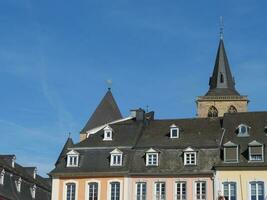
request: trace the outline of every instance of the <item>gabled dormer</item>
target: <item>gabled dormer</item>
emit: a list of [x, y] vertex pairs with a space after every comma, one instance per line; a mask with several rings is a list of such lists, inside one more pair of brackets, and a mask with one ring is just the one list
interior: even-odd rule
[[170, 138], [174, 139], [175, 138], [179, 138], [180, 136], [180, 131], [179, 127], [174, 124], [173, 123], [170, 127]]
[[75, 151], [76, 150], [72, 150], [68, 152], [67, 155], [67, 167], [78, 167], [79, 163], [79, 152]]
[[249, 125], [244, 124], [240, 124], [237, 128], [236, 130], [237, 132], [237, 136], [240, 137], [248, 137], [249, 136], [249, 132], [251, 127], [247, 126]]
[[255, 140], [253, 141], [248, 144], [249, 156], [249, 161], [260, 162], [264, 161], [264, 148], [263, 144], [259, 143], [259, 142]]
[[184, 164], [185, 165], [197, 165], [197, 151], [191, 147], [187, 147], [187, 148], [183, 150]]
[[108, 124], [103, 130], [104, 130], [104, 136], [103, 141], [111, 141], [112, 140], [113, 130]]
[[117, 148], [115, 149], [114, 150], [110, 152], [110, 166], [122, 166], [123, 160], [123, 152], [121, 151]]
[[3, 185], [4, 183], [5, 174], [5, 170], [2, 168], [0, 171], [0, 185]]
[[152, 148], [151, 148], [147, 150], [146, 153], [146, 166], [158, 166], [159, 164], [159, 152], [156, 150]]
[[16, 181], [15, 179], [15, 183], [17, 191], [18, 192], [22, 191], [21, 190], [21, 186], [22, 180], [20, 176]]
[[224, 162], [229, 163], [237, 163], [239, 159], [239, 153], [238, 155], [239, 150], [238, 145], [230, 141], [229, 141], [223, 145], [224, 151], [223, 149], [224, 153]]

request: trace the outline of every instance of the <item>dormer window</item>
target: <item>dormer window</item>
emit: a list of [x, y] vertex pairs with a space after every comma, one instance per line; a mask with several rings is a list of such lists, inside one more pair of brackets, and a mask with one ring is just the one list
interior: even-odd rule
[[249, 161], [264, 161], [264, 155], [263, 144], [260, 143], [255, 140], [250, 143], [249, 144]]
[[5, 171], [3, 168], [2, 171], [0, 173], [0, 185], [3, 185], [4, 183]]
[[158, 153], [159, 155], [158, 151], [157, 151], [152, 148], [151, 148], [147, 151], [146, 152], [146, 166], [158, 166]]
[[237, 163], [238, 161], [238, 145], [233, 143], [230, 141], [224, 144], [224, 162], [231, 163]]
[[30, 189], [32, 198], [35, 199], [36, 195], [36, 185], [33, 185]]
[[79, 161], [79, 153], [77, 151], [71, 150], [71, 151], [67, 153], [67, 167], [78, 167]]
[[21, 191], [21, 184], [22, 180], [23, 179], [19, 178], [15, 181], [16, 188], [18, 193], [19, 192]]
[[106, 126], [104, 129], [104, 139], [102, 140], [107, 141], [111, 141], [112, 139], [112, 133], [113, 131], [111, 127], [110, 126]]
[[110, 166], [122, 166], [122, 162], [123, 162], [122, 158], [123, 152], [121, 151], [117, 148], [115, 149], [111, 152], [110, 151], [111, 157], [110, 162]]
[[179, 138], [179, 128], [174, 124], [170, 126], [170, 138]]
[[197, 161], [197, 157], [195, 156], [197, 156], [197, 152], [193, 149], [190, 147], [189, 147], [185, 149], [184, 152], [184, 165], [196, 165]]
[[244, 124], [240, 124], [237, 129], [238, 135], [236, 136], [243, 137], [248, 137], [249, 135], [249, 133], [250, 127]]

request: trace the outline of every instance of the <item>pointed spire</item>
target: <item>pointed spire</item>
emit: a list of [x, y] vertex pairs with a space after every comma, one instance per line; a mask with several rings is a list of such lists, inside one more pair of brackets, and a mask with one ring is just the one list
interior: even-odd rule
[[118, 106], [114, 98], [110, 89], [109, 88], [107, 92], [100, 103], [84, 127], [81, 132], [85, 132], [89, 130], [102, 125], [122, 118], [122, 116]]
[[223, 38], [220, 38], [219, 46], [218, 49], [214, 68], [212, 76], [209, 82], [210, 88], [206, 96], [216, 96], [235, 95], [239, 95], [235, 88], [235, 82], [233, 76], [232, 76], [230, 67], [226, 53], [224, 45]]
[[60, 161], [60, 160], [64, 158], [65, 157], [67, 152], [68, 152], [68, 148], [70, 148], [74, 145], [73, 141], [69, 136], [67, 140], [68, 141], [66, 141], [64, 146], [55, 164], [56, 166]]

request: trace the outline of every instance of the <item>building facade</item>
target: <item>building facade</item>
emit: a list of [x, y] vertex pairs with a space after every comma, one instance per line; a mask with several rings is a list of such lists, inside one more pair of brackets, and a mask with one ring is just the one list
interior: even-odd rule
[[74, 144], [70, 137], [65, 144], [53, 170], [49, 173], [53, 179], [52, 188], [52, 200], [59, 200], [164, 200], [209, 200], [222, 199], [233, 200], [242, 199], [253, 200], [265, 200], [267, 193], [267, 181], [266, 177], [267, 167], [266, 156], [267, 122], [267, 112], [247, 112], [248, 98], [239, 94], [235, 88], [235, 82], [231, 72], [222, 38], [220, 41], [214, 69], [209, 85], [209, 91], [196, 99], [198, 114], [197, 118], [181, 119], [154, 119], [154, 112], [146, 112], [142, 109], [131, 110], [130, 117], [123, 118], [110, 90], [106, 94], [81, 132], [80, 142]]

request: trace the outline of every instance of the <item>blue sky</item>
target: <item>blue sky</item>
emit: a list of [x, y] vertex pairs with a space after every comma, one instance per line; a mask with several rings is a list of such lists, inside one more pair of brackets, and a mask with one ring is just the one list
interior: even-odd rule
[[129, 109], [149, 106], [150, 110], [155, 110], [157, 118], [181, 118], [194, 117], [196, 113], [195, 98], [207, 91], [209, 77], [212, 71], [219, 40], [219, 17], [223, 14], [225, 27], [224, 40], [230, 63], [236, 82], [236, 87], [241, 94], [248, 95], [251, 101], [249, 107], [250, 111], [267, 110], [266, 98], [267, 50], [266, 1], [236, 0], [219, 1], [215, 0], [192, 1], [174, 0], [165, 1], [155, 0], [90, 0], [70, 1], [9, 0], [0, 2], [0, 84], [1, 96], [0, 111], [1, 154], [16, 154], [18, 162], [26, 166], [37, 165], [40, 173], [44, 175], [52, 169], [58, 155], [70, 132], [75, 141], [78, 141], [79, 132], [90, 116], [107, 90], [106, 79], [113, 79], [112, 91], [124, 116], [129, 115]]

